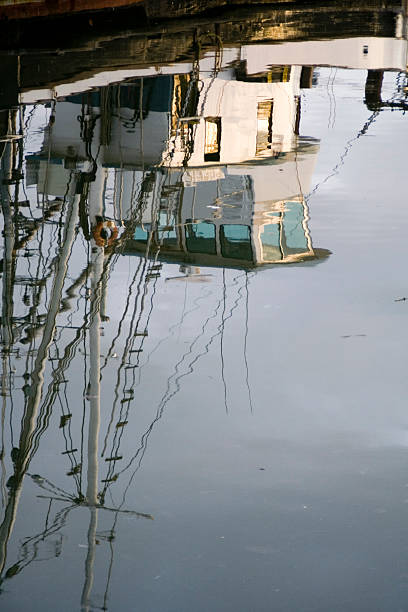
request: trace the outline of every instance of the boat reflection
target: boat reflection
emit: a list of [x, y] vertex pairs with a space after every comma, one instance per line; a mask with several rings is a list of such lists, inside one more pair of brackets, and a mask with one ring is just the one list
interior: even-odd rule
[[[24, 416], [19, 437], [8, 453], [10, 468], [3, 494], [4, 515], [0, 528], [0, 572], [5, 580], [14, 577], [38, 557], [38, 550], [62, 528], [75, 508], [89, 507], [90, 515], [81, 608], [90, 609], [100, 511], [113, 513], [115, 526], [120, 514], [151, 519], [150, 514], [124, 509], [126, 491], [143, 459], [150, 436], [179, 383], [179, 368], [185, 361], [188, 373], [205, 352], [193, 349], [220, 308], [210, 316], [166, 382], [166, 390], [131, 457], [126, 460], [120, 448], [128, 427], [143, 347], [148, 340], [148, 326], [161, 268], [160, 259], [181, 262], [182, 277], [211, 281], [211, 275], [201, 273], [200, 266], [252, 268], [271, 263], [296, 263], [328, 254], [313, 249], [308, 227], [308, 210], [305, 195], [310, 189], [318, 142], [299, 138], [301, 68], [282, 67], [251, 77], [237, 65], [213, 71], [135, 79], [53, 101], [45, 106], [8, 111], [2, 158], [2, 198], [4, 226], [2, 341], [3, 412], [8, 412], [8, 399], [16, 400], [15, 376], [22, 376]], [[123, 345], [108, 421], [101, 416], [101, 398], [106, 365], [114, 358], [115, 334], [105, 357], [101, 358], [101, 326], [111, 324], [106, 305], [110, 279], [117, 257], [135, 254], [140, 258], [116, 332]], [[81, 416], [69, 408], [73, 400], [64, 402], [58, 428], [64, 433], [65, 447], [62, 453], [69, 463], [68, 477], [74, 484], [74, 490], [29, 471], [58, 399], [76, 394], [67, 375], [72, 363], [82, 360], [85, 373]], [[22, 543], [18, 560], [6, 568], [7, 548], [14, 527], [26, 474], [40, 491], [40, 498], [47, 501], [45, 528]], [[25, 125], [39, 111], [49, 113], [40, 151], [25, 155]], [[106, 494], [129, 472], [130, 478], [118, 505], [106, 505]], [[224, 305], [223, 320], [208, 342], [223, 336], [223, 327], [228, 317]], [[15, 309], [16, 289], [25, 286], [23, 300]], [[83, 321], [72, 321], [74, 303], [77, 313], [83, 311]], [[100, 453], [107, 468], [103, 478], [99, 474]], [[34, 259], [44, 272], [31, 272]], [[84, 252], [80, 246], [83, 237], [91, 248]], [[150, 312], [143, 313], [150, 289]], [[116, 529], [112, 525], [109, 540], [111, 547]], [[100, 446], [101, 427], [105, 430], [102, 450]], [[30, 195], [26, 201], [21, 198], [26, 189]], [[224, 303], [228, 286], [224, 276]], [[61, 554], [61, 541], [53, 554]], [[127, 315], [133, 307], [130, 324]], [[79, 352], [86, 341], [85, 353]]]
[[[45, 197], [63, 198], [71, 171], [80, 171], [84, 198], [87, 194], [102, 201], [102, 217], [127, 228], [125, 253], [146, 252], [146, 247], [159, 252], [159, 258], [196, 265], [251, 267], [275, 263], [292, 263], [327, 256], [327, 251], [313, 248], [308, 226], [308, 209], [305, 197], [311, 187], [311, 180], [319, 143], [311, 138], [299, 138], [301, 110], [300, 94], [305, 72], [301, 67], [280, 66], [252, 76], [241, 66], [227, 66], [208, 74], [176, 75], [136, 79], [78, 96], [72, 96], [55, 104], [41, 153], [27, 157], [27, 166], [31, 182], [38, 186], [38, 193]], [[90, 228], [82, 211], [84, 236], [101, 229]], [[111, 182], [113, 196], [107, 199], [107, 187]], [[118, 238], [116, 234], [109, 233], [109, 245]]]

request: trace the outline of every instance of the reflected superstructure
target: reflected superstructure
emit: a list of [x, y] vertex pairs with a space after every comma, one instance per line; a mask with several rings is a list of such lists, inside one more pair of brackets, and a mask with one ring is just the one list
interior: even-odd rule
[[[253, 74], [248, 72], [243, 62], [234, 60], [231, 53], [224, 58], [225, 66], [216, 58], [211, 70], [209, 60], [192, 73], [140, 78], [85, 94], [69, 97], [54, 105], [51, 119], [40, 154], [29, 157], [27, 161], [31, 181], [38, 185], [38, 192], [47, 197], [62, 197], [70, 171], [88, 164], [97, 176], [104, 215], [120, 226], [129, 228], [131, 218], [140, 215], [133, 235], [128, 234], [126, 252], [144, 251], [148, 244], [160, 251], [160, 256], [194, 265], [247, 266], [300, 261], [324, 255], [323, 251], [314, 252], [307, 224], [308, 210], [304, 195], [309, 191], [318, 145], [313, 139], [299, 139], [301, 108], [301, 82], [305, 80], [305, 70], [295, 66], [281, 66]], [[85, 191], [92, 176], [82, 170]], [[89, 236], [91, 231], [85, 221], [84, 235]]]

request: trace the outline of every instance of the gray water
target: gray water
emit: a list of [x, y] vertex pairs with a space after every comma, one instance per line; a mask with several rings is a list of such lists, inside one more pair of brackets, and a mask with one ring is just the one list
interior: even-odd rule
[[[300, 103], [300, 124], [295, 128], [296, 104], [287, 134], [273, 114], [271, 131], [257, 125], [267, 143], [260, 154], [238, 158], [245, 133], [253, 149], [257, 135], [250, 132], [249, 92], [221, 110], [221, 158], [193, 163], [202, 143], [198, 123], [190, 122], [194, 147], [169, 156], [171, 140], [162, 139], [161, 122], [171, 134], [171, 112], [160, 107], [169, 78], [156, 76], [156, 93], [143, 102], [149, 76], [124, 74], [88, 94], [73, 86], [53, 102], [34, 91], [11, 119], [24, 138], [4, 145], [1, 171], [7, 179], [7, 161], [22, 168], [24, 178], [3, 186], [2, 351], [0, 597], [2, 610], [251, 611], [408, 611], [408, 429], [406, 370], [408, 288], [406, 275], [408, 215], [406, 203], [407, 75], [397, 63], [384, 65], [379, 51], [376, 71], [386, 69], [375, 106], [367, 103], [367, 71], [360, 62], [366, 41], [351, 39], [327, 67], [328, 46], [315, 54], [322, 59], [307, 87], [293, 94]], [[200, 60], [204, 87], [193, 117], [215, 117], [211, 92], [231, 81], [232, 48]], [[100, 96], [108, 96], [111, 87], [111, 138], [106, 145], [100, 135]], [[131, 82], [136, 89], [134, 107], [113, 103]], [[92, 231], [102, 219], [116, 223], [117, 237], [107, 223], [99, 245]], [[235, 146], [222, 140], [230, 121], [240, 135]], [[289, 108], [294, 100], [273, 95], [275, 113]], [[293, 61], [295, 51], [279, 47], [279, 65]], [[79, 133], [81, 121], [96, 117], [92, 131]], [[407, 39], [377, 39], [368, 45], [402, 43]], [[266, 80], [240, 81], [240, 85], [274, 86]], [[13, 250], [13, 246], [32, 229], [31, 239]], [[7, 208], [14, 201], [29, 200], [30, 206]], [[173, 76], [185, 72], [173, 63], [168, 70]], [[176, 137], [186, 133], [179, 119]], [[78, 219], [82, 205], [87, 224]]]

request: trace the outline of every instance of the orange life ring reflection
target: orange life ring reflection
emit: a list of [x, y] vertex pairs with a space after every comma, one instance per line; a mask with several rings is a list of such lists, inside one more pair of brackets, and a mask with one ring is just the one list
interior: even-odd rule
[[111, 246], [116, 240], [118, 236], [118, 229], [113, 221], [99, 221], [92, 231], [92, 234], [96, 244], [102, 247]]

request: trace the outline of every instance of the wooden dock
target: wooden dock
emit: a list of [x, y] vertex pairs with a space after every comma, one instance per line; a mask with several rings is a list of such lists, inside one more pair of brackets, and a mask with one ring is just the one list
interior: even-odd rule
[[0, 0], [0, 19], [6, 19], [11, 20], [30, 19], [42, 17], [52, 17], [66, 15], [70, 15], [82, 12], [91, 12], [105, 10], [113, 10], [123, 8], [127, 8], [142, 4], [144, 0], [51, 0]]
[[[244, 6], [258, 8], [262, 5], [277, 8], [284, 6], [292, 7], [308, 7], [320, 4], [318, 0], [176, 0], [40, 0], [0, 0], [0, 21], [25, 21], [40, 18], [72, 17], [83, 15], [121, 12], [134, 9], [142, 9], [148, 19], [166, 19], [184, 17], [206, 13], [219, 10], [232, 9]], [[391, 0], [367, 0], [367, 6], [388, 6], [395, 3]], [[362, 3], [346, 0], [347, 9], [352, 9], [354, 5]], [[337, 4], [337, 0], [331, 0], [333, 5]]]
[[397, 2], [367, 0], [351, 3], [346, 0], [321, 0], [313, 6], [287, 6], [257, 5], [236, 7], [210, 15], [197, 15], [181, 19], [147, 20], [137, 7], [119, 9], [111, 14], [104, 10], [92, 14], [79, 12], [69, 18], [55, 17], [0, 22], [0, 109], [18, 106], [19, 94], [34, 89], [49, 89], [59, 85], [90, 78], [104, 71], [112, 71], [146, 69], [202, 58], [206, 53], [215, 52], [221, 43], [223, 47], [308, 40], [323, 40], [364, 36], [393, 38], [396, 31], [396, 16], [403, 7]]

